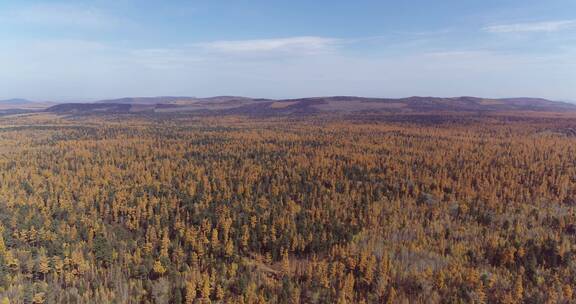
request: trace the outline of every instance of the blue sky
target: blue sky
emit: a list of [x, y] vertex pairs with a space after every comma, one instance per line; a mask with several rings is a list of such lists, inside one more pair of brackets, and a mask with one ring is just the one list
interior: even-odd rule
[[196, 96], [237, 95], [274, 98], [337, 95], [352, 95], [398, 97], [417, 95], [426, 96], [455, 96], [468, 95], [490, 97], [532, 96], [563, 100], [576, 100], [576, 0], [487, 0], [323, 1], [246, 1], [154, 1], [132, 0], [50, 1], [0, 0], [0, 98], [20, 97], [38, 100], [84, 100], [130, 96]]

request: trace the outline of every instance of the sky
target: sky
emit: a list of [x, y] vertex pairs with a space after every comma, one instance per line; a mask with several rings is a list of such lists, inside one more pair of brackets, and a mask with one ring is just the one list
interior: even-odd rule
[[318, 0], [313, 1], [247, 0], [170, 1], [136, 0], [49, 1], [1, 0], [0, 5], [0, 99], [23, 98], [41, 101], [80, 101], [131, 96], [206, 96], [231, 95], [270, 98], [290, 98], [314, 96], [347, 95], [379, 97], [433, 96], [534, 97], [576, 101], [576, 0], [428, 0], [380, 1]]

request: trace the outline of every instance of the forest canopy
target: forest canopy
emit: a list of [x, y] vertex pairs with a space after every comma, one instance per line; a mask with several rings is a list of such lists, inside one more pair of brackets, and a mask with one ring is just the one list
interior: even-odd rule
[[576, 120], [526, 116], [458, 118], [430, 122], [425, 116], [395, 121], [321, 118], [186, 117], [96, 116], [79, 118], [41, 114], [0, 119], [0, 302], [5, 303], [464, 303], [574, 303], [576, 236]]

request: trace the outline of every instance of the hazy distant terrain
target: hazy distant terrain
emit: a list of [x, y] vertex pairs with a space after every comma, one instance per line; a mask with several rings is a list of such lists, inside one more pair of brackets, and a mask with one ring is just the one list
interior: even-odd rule
[[389, 98], [373, 98], [346, 96], [318, 97], [294, 99], [275, 100], [271, 99], [260, 99], [232, 96], [220, 96], [208, 98], [182, 97], [160, 97], [126, 98], [100, 101], [91, 103], [66, 103], [56, 105], [46, 108], [47, 112], [63, 114], [140, 113], [188, 113], [193, 114], [226, 115], [235, 114], [257, 116], [333, 113], [354, 114], [397, 113], [401, 114], [443, 112], [472, 112], [479, 113], [486, 112], [490, 113], [511, 111], [568, 112], [576, 111], [576, 105], [560, 102], [537, 98], [515, 98], [495, 99], [471, 97], [456, 97], [452, 98], [430, 97], [412, 97], [395, 99]]
[[32, 111], [36, 111], [45, 109], [57, 104], [52, 102], [41, 102], [31, 101], [26, 99], [16, 98], [10, 99], [0, 100], [0, 115], [7, 113], [18, 113]]

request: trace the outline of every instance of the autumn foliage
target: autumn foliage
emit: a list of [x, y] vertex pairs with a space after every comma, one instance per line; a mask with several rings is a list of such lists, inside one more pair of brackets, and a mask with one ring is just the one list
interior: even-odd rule
[[166, 118], [122, 117], [73, 119], [57, 118], [13, 118], [0, 124], [0, 299], [12, 303], [538, 303], [574, 303], [576, 281], [576, 122], [572, 119], [495, 117], [430, 123], [345, 120], [315, 117], [306, 119], [194, 118]]

